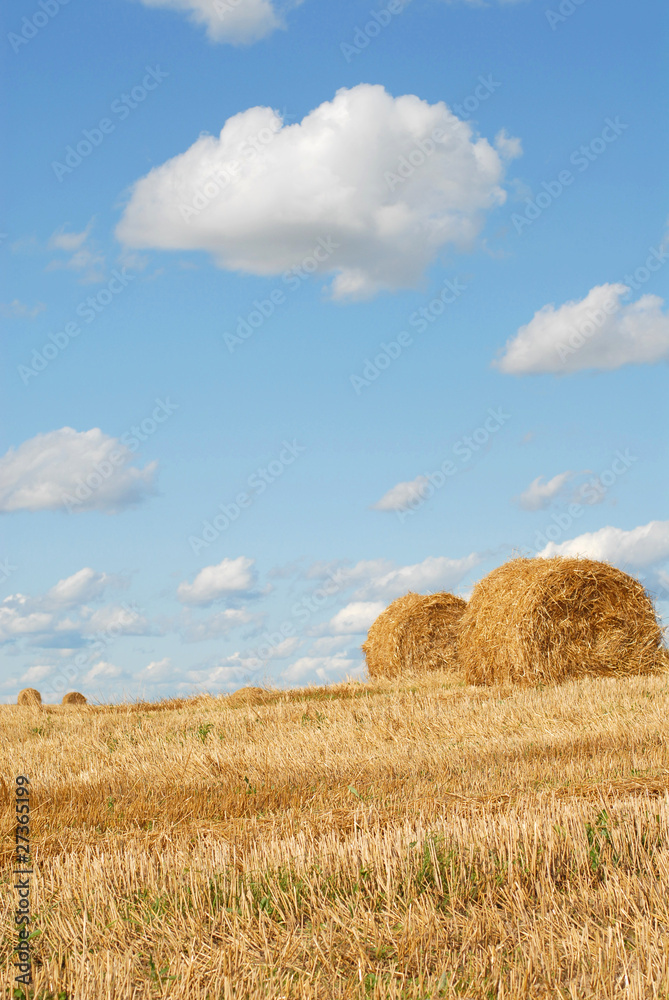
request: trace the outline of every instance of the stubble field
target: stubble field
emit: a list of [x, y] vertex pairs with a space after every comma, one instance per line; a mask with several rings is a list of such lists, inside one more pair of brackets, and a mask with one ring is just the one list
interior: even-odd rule
[[136, 1000], [169, 996], [175, 1000], [390, 998], [633, 1000], [669, 997], [669, 675], [623, 679], [587, 678], [551, 688], [469, 687], [452, 674], [270, 693], [249, 702], [237, 697], [135, 705], [31, 708], [0, 705], [1, 967], [3, 997], [14, 997], [15, 893], [12, 887], [15, 775], [26, 774], [31, 782], [31, 837], [35, 871], [31, 894], [34, 997], [66, 1000]]

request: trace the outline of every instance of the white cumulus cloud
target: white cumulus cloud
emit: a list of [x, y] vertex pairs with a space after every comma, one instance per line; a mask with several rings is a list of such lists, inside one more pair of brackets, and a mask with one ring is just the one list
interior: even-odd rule
[[420, 474], [416, 479], [398, 483], [385, 493], [383, 497], [373, 505], [372, 509], [383, 511], [404, 511], [410, 508], [413, 503], [423, 499], [429, 482], [426, 476]]
[[350, 89], [341, 88], [333, 99], [318, 106], [299, 123], [287, 125], [268, 107], [253, 107], [227, 120], [219, 136], [201, 136], [192, 146], [136, 182], [116, 234], [129, 247], [208, 251], [221, 268], [258, 275], [278, 275], [310, 257], [309, 270], [333, 275], [333, 297], [366, 298], [383, 289], [415, 287], [429, 265], [447, 245], [462, 251], [471, 248], [490, 210], [504, 202], [505, 161], [520, 150], [504, 132], [498, 136], [501, 152], [441, 102], [432, 105], [414, 95], [390, 96], [381, 85], [360, 84]]
[[354, 597], [359, 600], [381, 600], [390, 601], [410, 590], [418, 592], [441, 590], [453, 590], [467, 574], [472, 569], [481, 562], [481, 557], [475, 552], [458, 560], [445, 557], [428, 557], [420, 563], [404, 566], [373, 577], [355, 592]]
[[544, 477], [540, 476], [533, 480], [529, 487], [519, 495], [517, 499], [520, 507], [526, 510], [536, 511], [548, 508], [552, 502], [563, 490], [565, 486], [573, 477], [574, 472], [569, 471], [555, 475], [549, 481], [543, 482]]
[[208, 36], [212, 41], [237, 45], [251, 44], [266, 37], [278, 28], [284, 27], [284, 12], [288, 7], [297, 5], [302, 0], [295, 0], [291, 3], [277, 3], [272, 0], [140, 0], [147, 7], [162, 7], [185, 12], [194, 23], [205, 27]]
[[197, 575], [192, 583], [182, 582], [177, 589], [177, 596], [182, 603], [191, 605], [206, 606], [219, 599], [251, 590], [255, 584], [256, 576], [253, 559], [241, 556], [234, 559], [224, 558], [221, 563], [203, 568]]
[[542, 557], [563, 556], [580, 556], [609, 562], [623, 568], [643, 569], [665, 561], [669, 556], [669, 521], [653, 521], [645, 525], [628, 530], [607, 526], [591, 533], [586, 533], [562, 543], [550, 542], [538, 555]]
[[284, 682], [292, 684], [303, 684], [320, 682], [322, 684], [336, 683], [350, 676], [355, 679], [364, 676], [364, 665], [362, 661], [349, 658], [343, 652], [330, 656], [306, 656], [299, 659], [283, 671], [280, 676]]
[[556, 308], [554, 304], [545, 305], [507, 343], [501, 358], [493, 362], [494, 367], [507, 374], [519, 375], [548, 373], [565, 374], [587, 369], [612, 370], [631, 364], [650, 364], [669, 359], [669, 315], [663, 309], [663, 299], [647, 293], [634, 302], [626, 303], [620, 301], [631, 292], [626, 285], [619, 283], [594, 286], [583, 300], [568, 302]]
[[19, 511], [65, 510], [75, 513], [93, 510], [114, 513], [139, 503], [155, 491], [154, 480], [158, 462], [152, 462], [141, 468], [131, 465], [132, 453], [117, 439], [104, 434], [98, 427], [80, 433], [68, 426], [58, 430], [36, 435], [16, 448], [11, 448], [0, 459], [0, 513]]
[[98, 572], [89, 567], [85, 567], [68, 577], [61, 580], [47, 592], [44, 598], [44, 603], [54, 609], [67, 609], [99, 599], [108, 587], [119, 585], [121, 581], [116, 577], [102, 572]]
[[333, 616], [328, 624], [328, 632], [332, 635], [342, 635], [366, 633], [373, 622], [384, 609], [386, 605], [382, 602], [359, 602], [351, 602]]

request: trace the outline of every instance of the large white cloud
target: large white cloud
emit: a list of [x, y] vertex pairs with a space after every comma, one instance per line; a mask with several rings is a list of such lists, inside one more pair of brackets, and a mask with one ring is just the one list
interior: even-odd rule
[[105, 435], [98, 427], [81, 433], [67, 426], [59, 430], [37, 435], [0, 457], [0, 512], [58, 510], [76, 513], [93, 510], [114, 513], [137, 504], [155, 492], [154, 480], [158, 463], [152, 462], [141, 468], [129, 464], [133, 457], [131, 451], [116, 438]]
[[116, 233], [122, 243], [137, 248], [208, 250], [222, 268], [259, 275], [277, 275], [311, 257], [310, 269], [334, 275], [334, 297], [367, 297], [380, 290], [413, 287], [444, 246], [469, 249], [482, 227], [486, 212], [504, 202], [504, 159], [518, 153], [518, 146], [500, 131], [496, 147], [474, 133], [470, 124], [457, 118], [442, 101], [432, 105], [411, 94], [394, 98], [380, 85], [363, 84], [338, 90], [334, 99], [315, 108], [301, 122], [285, 126], [270, 107], [253, 107], [228, 119], [219, 136], [202, 136], [186, 151], [153, 170], [135, 184]]
[[574, 472], [568, 471], [556, 475], [544, 483], [542, 476], [537, 477], [518, 497], [518, 504], [522, 509], [534, 511], [548, 508], [556, 497], [560, 495], [566, 485], [573, 477]]
[[634, 302], [623, 303], [622, 299], [631, 291], [626, 285], [619, 283], [594, 286], [583, 300], [568, 302], [556, 308], [552, 303], [542, 307], [528, 324], [522, 327], [506, 344], [503, 355], [492, 364], [506, 374], [520, 375], [545, 373], [564, 374], [586, 369], [613, 370], [629, 364], [650, 364], [669, 359], [669, 315], [663, 311], [663, 299], [647, 293]]
[[669, 521], [653, 521], [645, 525], [628, 530], [607, 526], [594, 532], [583, 534], [571, 540], [560, 543], [550, 542], [538, 555], [542, 557], [562, 556], [580, 556], [610, 562], [624, 568], [644, 569], [662, 562], [669, 558]]
[[221, 563], [203, 568], [197, 575], [192, 584], [185, 581], [180, 584], [177, 590], [177, 596], [182, 603], [191, 605], [206, 606], [219, 599], [250, 591], [254, 586], [256, 579], [253, 559], [242, 556], [234, 559], [224, 558]]
[[140, 0], [147, 7], [163, 7], [186, 12], [194, 23], [205, 26], [209, 38], [213, 41], [239, 45], [250, 44], [264, 38], [280, 27], [284, 27], [283, 12], [288, 6], [296, 6], [302, 0], [295, 0], [291, 3], [277, 3], [272, 0]]

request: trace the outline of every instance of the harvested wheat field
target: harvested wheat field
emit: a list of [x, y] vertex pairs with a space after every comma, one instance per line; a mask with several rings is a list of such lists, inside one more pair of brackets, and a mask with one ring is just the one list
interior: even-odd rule
[[458, 641], [458, 661], [466, 679], [471, 683], [484, 684], [509, 680], [518, 683], [558, 682], [581, 675], [640, 675], [663, 669], [662, 632], [651, 600], [639, 581], [607, 563], [583, 558], [517, 558], [498, 567], [477, 583], [461, 620]]
[[35, 997], [75, 1000], [325, 998], [577, 998], [581, 1000], [669, 998], [669, 676], [580, 678], [552, 687], [467, 686], [452, 673], [434, 672], [413, 681], [398, 679], [265, 694], [265, 704], [233, 706], [226, 697], [123, 706], [44, 706], [38, 719], [30, 708], [1, 705], [2, 771], [2, 996], [12, 994], [14, 785], [18, 773], [31, 781], [33, 959]]
[[362, 648], [365, 655], [369, 676], [373, 678], [392, 677], [438, 670], [450, 670], [455, 667], [457, 654], [457, 633], [459, 624], [466, 607], [465, 600], [447, 592], [424, 595], [410, 592], [391, 603], [377, 618], [369, 629], [368, 637]]

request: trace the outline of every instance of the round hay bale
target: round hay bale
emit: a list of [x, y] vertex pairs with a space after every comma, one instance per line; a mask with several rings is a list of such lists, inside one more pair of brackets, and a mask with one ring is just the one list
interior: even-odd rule
[[233, 706], [250, 704], [249, 705], [263, 704], [267, 699], [269, 692], [259, 687], [248, 686], [238, 689], [226, 697], [227, 704]]
[[377, 618], [370, 628], [366, 642], [362, 646], [370, 678], [395, 677], [408, 672], [426, 672], [451, 669], [456, 665], [458, 624], [467, 606], [463, 599], [446, 592], [425, 595], [410, 592], [392, 602]]
[[20, 691], [17, 698], [17, 704], [27, 706], [39, 706], [42, 704], [42, 700], [40, 692], [32, 688], [28, 688]]
[[638, 580], [609, 564], [585, 558], [555, 557], [551, 558], [515, 559], [497, 568], [476, 585], [461, 622], [458, 644], [459, 661], [468, 683], [485, 684], [510, 681], [521, 684], [548, 683], [585, 675], [633, 675], [649, 673], [661, 668], [661, 632], [651, 600]]
[[75, 691], [66, 693], [62, 700], [62, 705], [83, 705], [87, 704], [87, 700], [84, 695]]

